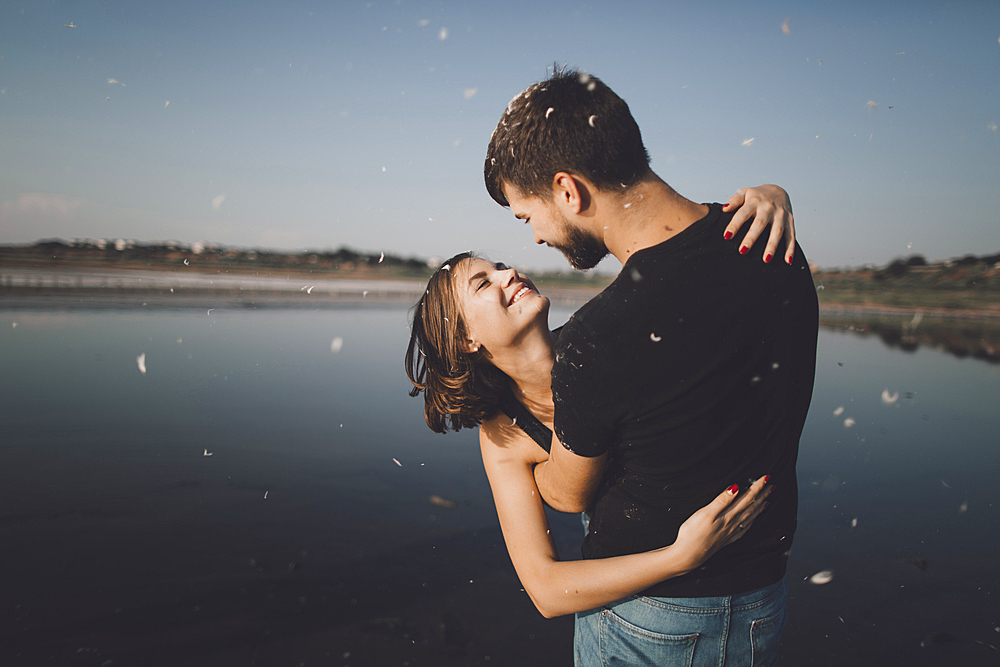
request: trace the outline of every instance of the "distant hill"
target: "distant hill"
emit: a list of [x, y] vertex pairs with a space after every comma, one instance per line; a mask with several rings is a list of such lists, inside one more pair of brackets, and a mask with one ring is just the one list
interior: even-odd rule
[[[232, 248], [210, 243], [185, 244], [178, 242], [162, 242], [144, 243], [122, 239], [77, 239], [71, 240], [47, 239], [28, 245], [0, 245], [0, 265], [40, 268], [163, 270], [168, 271], [178, 270], [211, 273], [274, 275], [305, 275], [371, 279], [386, 278], [427, 280], [440, 261], [412, 257], [406, 258], [384, 253], [369, 253], [344, 247], [334, 250], [288, 252], [254, 249]], [[610, 276], [568, 271], [564, 272], [531, 273], [537, 283], [554, 286], [600, 288], [610, 282]]]
[[335, 251], [306, 251], [295, 253], [227, 248], [221, 245], [201, 243], [189, 245], [171, 242], [145, 244], [123, 240], [76, 240], [68, 242], [52, 239], [25, 246], [0, 246], [0, 263], [23, 266], [63, 266], [75, 268], [130, 268], [148, 270], [198, 270], [208, 272], [327, 272], [368, 274], [375, 271], [396, 277], [407, 276], [420, 277], [430, 273], [426, 261], [389, 255], [372, 255], [342, 247]]
[[951, 311], [968, 311], [985, 312], [1000, 315], [1000, 253], [979, 256], [970, 255], [947, 261], [930, 263], [921, 255], [897, 259], [883, 267], [869, 267], [857, 269], [813, 269], [813, 275], [822, 306], [860, 306]]
[[[0, 245], [0, 266], [57, 269], [119, 269], [199, 272], [210, 274], [248, 274], [378, 279], [383, 278], [425, 280], [440, 261], [353, 250], [345, 247], [335, 250], [288, 252], [234, 248], [208, 243], [184, 244], [177, 242], [141, 243], [127, 240], [51, 239], [28, 245]], [[812, 269], [821, 305], [828, 310], [850, 309], [920, 311], [958, 314], [965, 312], [1000, 317], [1000, 252], [988, 255], [974, 255], [933, 263], [918, 255], [896, 259], [883, 267]], [[531, 274], [537, 285], [553, 288], [586, 288], [596, 292], [612, 280], [612, 276], [568, 271]]]

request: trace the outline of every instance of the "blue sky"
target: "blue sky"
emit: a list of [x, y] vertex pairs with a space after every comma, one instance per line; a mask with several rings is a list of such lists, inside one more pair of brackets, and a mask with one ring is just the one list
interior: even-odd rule
[[774, 181], [790, 191], [803, 249], [819, 266], [855, 266], [918, 253], [933, 259], [1000, 251], [1000, 2], [764, 2], [480, 3], [466, 2], [130, 2], [5, 2], [0, 5], [0, 243], [22, 243], [50, 237], [133, 238], [300, 250], [338, 247], [428, 257], [477, 248], [520, 267], [565, 269], [561, 254], [533, 244], [530, 231], [489, 198], [481, 181], [486, 142], [509, 99], [545, 74], [555, 60], [598, 75], [629, 102], [659, 175], [690, 199], [722, 201], [739, 187]]

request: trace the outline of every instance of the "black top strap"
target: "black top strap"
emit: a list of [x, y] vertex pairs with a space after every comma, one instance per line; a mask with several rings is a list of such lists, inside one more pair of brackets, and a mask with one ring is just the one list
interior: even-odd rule
[[552, 431], [541, 422], [521, 403], [515, 398], [512, 392], [506, 391], [500, 396], [500, 409], [521, 429], [547, 452], [549, 452], [553, 435]]

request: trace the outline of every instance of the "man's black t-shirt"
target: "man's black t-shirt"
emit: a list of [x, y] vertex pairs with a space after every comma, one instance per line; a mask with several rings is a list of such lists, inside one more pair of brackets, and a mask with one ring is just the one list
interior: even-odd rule
[[797, 490], [795, 467], [799, 439], [812, 395], [818, 323], [818, 302], [810, 271], [800, 247], [790, 267], [779, 258], [770, 264], [761, 262], [763, 239], [748, 257], [738, 254], [736, 241], [725, 241], [722, 234], [731, 217], [713, 203], [707, 216], [667, 241], [634, 253], [614, 282], [573, 316], [558, 338], [553, 376], [556, 433], [565, 447], [583, 457], [609, 453], [604, 480], [591, 509], [591, 523], [583, 547], [584, 558], [599, 558], [641, 552], [673, 543], [681, 523], [734, 482], [744, 490], [750, 481], [769, 473], [775, 487], [766, 509], [742, 539], [718, 551], [701, 569], [652, 587], [644, 594], [665, 597], [699, 597], [737, 594], [772, 584], [782, 578], [796, 524]]

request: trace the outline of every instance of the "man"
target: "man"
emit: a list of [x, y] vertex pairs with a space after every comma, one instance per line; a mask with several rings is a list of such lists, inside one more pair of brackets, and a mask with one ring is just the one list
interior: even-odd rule
[[797, 485], [795, 470], [798, 442], [812, 394], [819, 306], [805, 257], [791, 238], [782, 261], [771, 262], [778, 241], [774, 234], [756, 262], [742, 256], [748, 249], [730, 238], [738, 223], [723, 207], [687, 201], [653, 172], [638, 128], [625, 102], [598, 79], [578, 72], [562, 72], [528, 88], [510, 103], [491, 139], [485, 165], [486, 185], [492, 197], [530, 225], [537, 241], [560, 249], [576, 269], [592, 268], [610, 251], [624, 266], [614, 283], [575, 314], [559, 336], [552, 376], [556, 435], [549, 461], [534, 470], [543, 497], [556, 509], [588, 512], [591, 523], [582, 548], [585, 559], [640, 552], [673, 543], [681, 522], [735, 480], [751, 480], [768, 473], [775, 487], [766, 510], [742, 539], [719, 551], [699, 569], [603, 609], [577, 615], [575, 646], [576, 665], [623, 664], [767, 665], [773, 662], [785, 618], [784, 571], [796, 523]]

